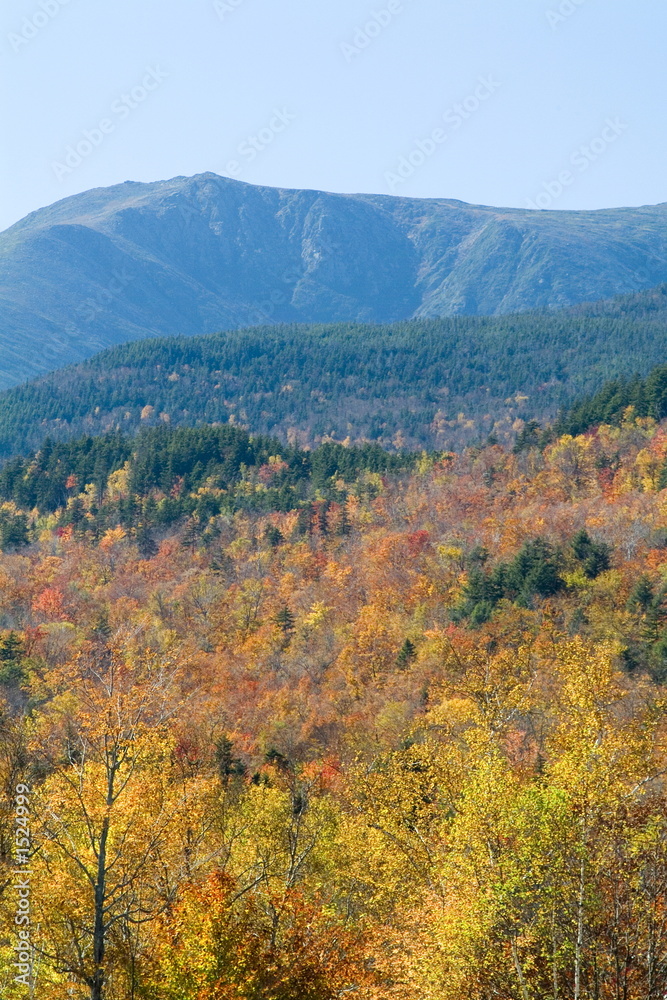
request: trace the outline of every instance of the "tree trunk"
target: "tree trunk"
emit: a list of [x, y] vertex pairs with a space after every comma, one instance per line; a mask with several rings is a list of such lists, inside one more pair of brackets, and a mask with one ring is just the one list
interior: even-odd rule
[[577, 936], [575, 954], [574, 1000], [580, 1000], [581, 996], [581, 974], [583, 943], [584, 915], [585, 867], [585, 862], [582, 860], [581, 864], [577, 920]]
[[511, 945], [514, 964], [521, 990], [523, 1000], [529, 1000], [529, 995], [527, 989], [524, 975], [519, 956], [515, 938], [513, 938]]
[[552, 976], [554, 996], [554, 1000], [559, 1000], [559, 989], [558, 968], [557, 951], [556, 920], [556, 906], [554, 902], [552, 909]]
[[95, 887], [95, 912], [93, 938], [93, 952], [94, 970], [91, 988], [91, 1000], [103, 1000], [104, 986], [105, 930], [104, 909], [106, 885], [106, 855], [109, 827], [109, 817], [105, 816], [103, 823], [100, 839], [97, 872], [97, 879]]

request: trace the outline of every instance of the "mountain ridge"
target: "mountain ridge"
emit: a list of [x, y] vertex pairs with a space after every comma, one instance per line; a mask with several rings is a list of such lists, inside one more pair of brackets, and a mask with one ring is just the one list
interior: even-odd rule
[[380, 323], [453, 315], [484, 315], [559, 308], [654, 286], [667, 279], [667, 205], [585, 212], [537, 211], [468, 205], [454, 199], [422, 199], [366, 194], [349, 195], [307, 190], [262, 187], [207, 173], [146, 184], [132, 181], [71, 196], [30, 214], [0, 235], [0, 386], [6, 386], [80, 360], [115, 344], [152, 337], [204, 334], [254, 325], [333, 322]]

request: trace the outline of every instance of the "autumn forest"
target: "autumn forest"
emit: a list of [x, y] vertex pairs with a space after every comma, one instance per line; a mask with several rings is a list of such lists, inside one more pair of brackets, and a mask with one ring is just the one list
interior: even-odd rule
[[0, 936], [0, 989], [8, 1000], [27, 995], [20, 977], [22, 947], [32, 949], [35, 997], [56, 1000], [328, 1000], [349, 996], [375, 1000], [661, 1000], [667, 991], [667, 861], [665, 688], [667, 671], [667, 427], [629, 405], [581, 435], [525, 433], [513, 449], [491, 442], [456, 453], [388, 454], [377, 446], [325, 445], [310, 453], [230, 427], [151, 431], [45, 444], [35, 455], [10, 461], [0, 473], [0, 783], [0, 906], [2, 928], [15, 927], [17, 872], [30, 906], [30, 933]]

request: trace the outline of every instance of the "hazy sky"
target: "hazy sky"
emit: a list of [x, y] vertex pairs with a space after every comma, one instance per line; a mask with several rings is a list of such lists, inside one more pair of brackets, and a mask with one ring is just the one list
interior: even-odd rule
[[5, 0], [0, 17], [3, 141], [0, 168], [0, 230], [29, 212], [79, 191], [132, 179], [147, 181], [211, 171], [266, 185], [454, 198], [470, 202], [519, 207], [592, 208], [667, 202], [667, 117], [665, 110], [667, 7], [656, 2], [632, 3], [620, 0], [291, 0]]

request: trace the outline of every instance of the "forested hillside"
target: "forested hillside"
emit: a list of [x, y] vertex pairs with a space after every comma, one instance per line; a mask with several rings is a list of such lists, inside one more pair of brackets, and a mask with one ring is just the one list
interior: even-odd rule
[[[45, 446], [40, 453], [6, 464], [0, 477], [0, 917], [11, 928], [16, 908], [10, 844], [17, 842], [29, 860], [36, 998], [126, 1000], [473, 1000], [556, 997], [589, 1000], [657, 1000], [667, 993], [667, 803], [665, 792], [667, 652], [667, 425], [629, 412], [616, 424], [517, 451], [492, 444], [455, 454], [389, 455], [372, 446], [348, 449], [330, 444], [310, 453], [233, 428], [151, 429], [132, 439], [116, 434]], [[14, 940], [0, 936], [0, 992], [9, 1000], [26, 996], [14, 979]]]
[[632, 407], [634, 414], [640, 417], [649, 417], [660, 420], [667, 416], [667, 365], [660, 365], [653, 369], [646, 378], [635, 377], [614, 379], [606, 383], [595, 393], [590, 396], [578, 401], [564, 412], [557, 423], [557, 429], [563, 433], [580, 434], [599, 424], [606, 423], [618, 424], [623, 420], [628, 408]]
[[308, 323], [386, 323], [420, 317], [507, 314], [536, 309], [554, 309], [649, 288], [667, 280], [664, 246], [667, 229], [667, 205], [593, 211], [539, 211], [470, 205], [454, 200], [342, 194], [260, 187], [210, 173], [145, 184], [130, 182], [75, 195], [35, 212], [0, 234], [0, 387], [4, 387], [86, 358], [104, 348], [134, 340], [175, 335], [193, 336], [254, 325]]
[[[115, 434], [58, 444], [48, 440], [37, 454], [7, 462], [0, 472], [0, 546], [11, 549], [30, 542], [27, 512], [56, 515], [55, 527], [82, 529], [99, 539], [107, 528], [121, 527], [135, 532], [142, 554], [156, 550], [153, 533], [188, 519], [192, 536], [208, 535], [215, 517], [223, 513], [298, 510], [307, 524], [313, 512], [313, 502], [324, 519], [331, 503], [339, 503], [346, 497], [345, 484], [356, 483], [363, 474], [384, 474], [414, 469], [420, 458], [414, 454], [391, 454], [372, 444], [352, 448], [330, 442], [311, 452], [283, 446], [277, 439], [250, 437], [246, 432], [233, 427], [143, 430], [136, 438]], [[361, 490], [367, 494], [376, 488], [367, 483]]]
[[387, 326], [294, 326], [266, 327], [203, 337], [143, 341], [105, 351], [86, 362], [0, 394], [0, 458], [37, 449], [48, 435], [58, 440], [157, 425], [235, 424], [309, 448], [326, 439], [376, 442], [385, 447], [446, 450], [493, 437], [510, 443], [525, 420], [550, 421], [573, 400], [597, 390], [607, 379], [647, 372], [667, 359], [667, 315], [665, 286], [651, 292], [555, 314], [528, 314], [504, 317], [419, 320]]
[[600, 300], [571, 307], [568, 311], [571, 315], [580, 316], [584, 315], [589, 316], [620, 317], [639, 319], [649, 319], [663, 322], [667, 316], [667, 284], [662, 284], [656, 287], [641, 292], [616, 296], [610, 299]]

